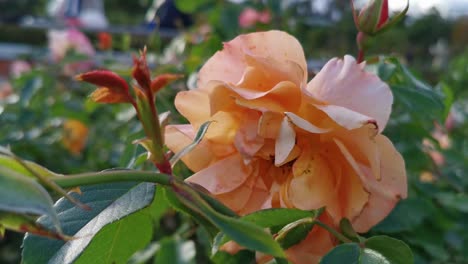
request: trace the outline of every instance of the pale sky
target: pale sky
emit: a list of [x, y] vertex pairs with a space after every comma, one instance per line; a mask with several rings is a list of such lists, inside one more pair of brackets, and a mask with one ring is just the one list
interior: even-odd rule
[[[409, 13], [411, 15], [418, 15], [423, 14], [429, 11], [432, 7], [436, 7], [443, 16], [447, 17], [451, 16], [468, 15], [468, 0], [409, 0], [410, 4]], [[406, 6], [407, 0], [389, 0], [389, 6], [392, 11], [402, 10]], [[363, 0], [360, 0], [356, 2], [363, 2]], [[323, 1], [328, 1], [326, 0], [320, 0]]]
[[[468, 15], [468, 0], [409, 0], [410, 4], [409, 15], [420, 15], [425, 13], [429, 11], [432, 7], [436, 7], [443, 17], [451, 17], [463, 15]], [[389, 4], [391, 11], [395, 11], [402, 10], [406, 6], [407, 0], [389, 0]], [[317, 0], [313, 2], [314, 8], [320, 12], [320, 10], [326, 9], [327, 3], [331, 0]], [[368, 0], [354, 0], [357, 7], [364, 5]], [[295, 0], [288, 0], [293, 1]]]

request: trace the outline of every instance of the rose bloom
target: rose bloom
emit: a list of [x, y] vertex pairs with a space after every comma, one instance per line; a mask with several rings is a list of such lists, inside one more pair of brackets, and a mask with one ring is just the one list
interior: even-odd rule
[[[262, 209], [283, 207], [307, 210], [326, 207], [326, 211], [320, 219], [335, 228], [343, 217], [349, 218], [357, 232], [365, 232], [386, 217], [400, 199], [408, 196], [404, 161], [389, 139], [381, 134], [389, 118], [393, 97], [389, 87], [376, 76], [364, 70], [364, 64], [359, 64], [350, 56], [331, 59], [312, 80], [307, 83], [307, 65], [301, 45], [295, 38], [280, 30], [241, 35], [224, 44], [224, 48], [209, 59], [200, 71], [196, 89], [178, 93], [175, 102], [177, 109], [191, 123], [186, 125], [171, 125], [166, 128], [165, 138], [167, 146], [174, 152], [178, 152], [192, 141], [201, 124], [207, 121], [213, 121], [202, 142], [191, 152], [182, 158], [183, 162], [196, 173], [186, 180], [203, 186], [214, 196], [240, 215], [244, 215]], [[289, 260], [295, 263], [307, 263], [316, 262], [337, 243], [327, 231], [315, 226], [305, 240], [287, 250]]]

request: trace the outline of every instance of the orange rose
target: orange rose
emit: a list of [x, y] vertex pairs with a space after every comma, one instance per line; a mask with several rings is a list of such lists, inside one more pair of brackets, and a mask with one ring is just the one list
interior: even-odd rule
[[[166, 127], [166, 144], [175, 153], [191, 142], [200, 124], [210, 120], [216, 121], [210, 127], [202, 143], [181, 160], [196, 173], [186, 180], [203, 186], [222, 202], [241, 215], [265, 208], [280, 207], [297, 208], [307, 210], [325, 206], [331, 224], [336, 226], [343, 216], [350, 219], [358, 232], [365, 232], [384, 218], [393, 208], [399, 199], [407, 196], [407, 190], [404, 160], [388, 139], [380, 134], [389, 119], [393, 98], [389, 87], [376, 76], [363, 70], [364, 64], [359, 64], [350, 56], [329, 61], [313, 79], [307, 84], [307, 65], [302, 48], [296, 39], [279, 30], [242, 35], [224, 44], [224, 49], [216, 53], [199, 71], [198, 89], [178, 93], [175, 104], [180, 113], [188, 119], [190, 125], [174, 125]], [[335, 244], [329, 237], [309, 235], [306, 240], [288, 250], [289, 258], [295, 262], [315, 262]], [[315, 226], [310, 233], [322, 233]]]

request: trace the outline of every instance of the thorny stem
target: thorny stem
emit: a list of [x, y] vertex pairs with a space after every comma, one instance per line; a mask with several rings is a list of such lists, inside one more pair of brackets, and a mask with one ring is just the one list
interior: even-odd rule
[[63, 188], [70, 188], [80, 186], [92, 185], [97, 184], [119, 182], [127, 182], [131, 181], [150, 182], [157, 183], [167, 186], [171, 184], [172, 180], [172, 176], [165, 174], [150, 172], [140, 171], [124, 170], [114, 171], [110, 170], [110, 171], [77, 174], [73, 175], [63, 176], [57, 176], [49, 178], [50, 180], [54, 182], [59, 186]]
[[[109, 171], [86, 173], [63, 176], [59, 176], [49, 177], [50, 181], [63, 188], [72, 188], [74, 187], [90, 185], [106, 183], [135, 181], [144, 182], [151, 182], [166, 186], [170, 186], [170, 190], [183, 195], [188, 195], [193, 197], [194, 193], [198, 193], [205, 202], [222, 214], [233, 217], [237, 217], [236, 213], [235, 213], [211, 196], [203, 191], [193, 189], [184, 182], [175, 179], [172, 175], [152, 172], [127, 170], [109, 170]], [[185, 193], [187, 192], [192, 192], [192, 194]]]
[[85, 210], [89, 210], [92, 209], [88, 206], [84, 204], [67, 194], [67, 192], [61, 188], [60, 187], [60, 186], [48, 178], [43, 176], [39, 173], [38, 173], [34, 170], [25, 162], [19, 158], [15, 155], [11, 155], [16, 161], [41, 182], [41, 183], [55, 191], [67, 198], [68, 200], [77, 205], [81, 208]]
[[157, 142], [158, 146], [160, 149], [162, 156], [159, 162], [154, 164], [159, 170], [161, 173], [165, 173], [170, 175], [173, 176], [172, 173], [172, 167], [167, 158], [163, 153], [164, 138], [161, 132], [161, 129], [159, 117], [155, 104], [155, 98], [150, 86], [152, 86], [150, 84], [148, 89], [146, 89], [147, 97], [149, 101], [150, 110], [152, 115], [155, 137], [152, 139]]

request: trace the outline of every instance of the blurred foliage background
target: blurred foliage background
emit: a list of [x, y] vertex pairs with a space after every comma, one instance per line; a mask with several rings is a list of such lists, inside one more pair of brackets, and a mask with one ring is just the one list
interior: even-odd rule
[[[149, 62], [155, 74], [166, 72], [184, 73], [185, 78], [172, 84], [157, 96], [159, 112], [172, 111], [172, 122], [183, 122], [173, 107], [173, 99], [177, 91], [194, 87], [197, 71], [206, 60], [222, 47], [222, 42], [231, 39], [241, 33], [272, 29], [285, 30], [299, 39], [306, 53], [311, 73], [315, 72], [331, 57], [357, 53], [355, 41], [356, 31], [348, 1], [329, 1], [326, 11], [319, 12], [313, 8], [312, 1], [292, 1], [288, 6], [281, 1], [246, 1], [240, 4], [220, 0], [168, 1], [180, 11], [167, 15], [161, 6], [156, 13], [148, 13], [156, 19], [144, 19], [154, 2], [147, 0], [132, 1], [116, 0], [104, 0], [105, 14], [111, 27], [102, 29], [82, 29], [97, 50], [96, 56], [89, 58], [71, 50], [58, 62], [51, 60], [46, 27], [34, 27], [25, 22], [47, 17], [46, 6], [48, 1], [0, 1], [0, 10], [8, 10], [0, 15], [0, 43], [28, 45], [30, 52], [21, 53], [17, 58], [2, 59], [0, 66], [0, 145], [7, 145], [20, 157], [34, 161], [56, 172], [69, 173], [103, 170], [109, 168], [152, 168], [144, 162], [143, 149], [130, 143], [143, 135], [132, 108], [120, 105], [110, 106], [98, 105], [87, 100], [87, 95], [94, 89], [74, 80], [66, 65], [92, 60], [90, 68], [107, 68], [130, 76], [131, 56], [146, 44], [149, 52]], [[405, 158], [409, 179], [410, 198], [401, 202], [386, 220], [371, 230], [371, 234], [388, 234], [409, 244], [416, 256], [416, 263], [468, 263], [468, 178], [466, 174], [468, 167], [468, 92], [468, 16], [445, 18], [435, 8], [422, 16], [410, 16], [389, 31], [371, 41], [367, 55], [369, 69], [375, 72], [392, 87], [395, 99], [391, 120], [384, 133], [391, 138]], [[196, 248], [188, 262], [208, 262], [209, 246], [204, 235], [188, 217], [174, 213], [165, 205], [161, 205], [153, 240], [173, 254], [183, 247]], [[15, 263], [19, 261], [21, 234], [8, 233], [0, 242], [0, 263]], [[269, 19], [259, 19], [246, 26], [239, 23], [240, 16], [248, 8], [268, 13]], [[30, 68], [18, 74], [12, 72], [11, 65], [14, 60], [21, 60], [29, 64]], [[112, 39], [110, 46], [99, 50], [101, 32], [109, 32]], [[86, 133], [78, 126], [66, 125], [71, 119], [86, 127]], [[172, 257], [156, 253], [155, 259], [163, 261]], [[74, 134], [87, 140], [81, 143], [73, 141]], [[177, 171], [188, 176], [187, 168], [178, 166]], [[127, 27], [114, 29], [118, 25]]]

